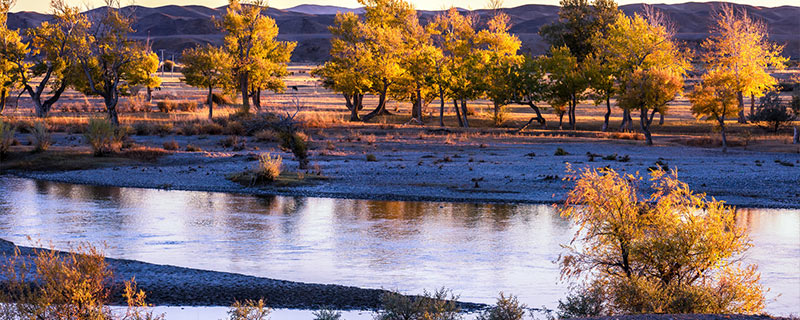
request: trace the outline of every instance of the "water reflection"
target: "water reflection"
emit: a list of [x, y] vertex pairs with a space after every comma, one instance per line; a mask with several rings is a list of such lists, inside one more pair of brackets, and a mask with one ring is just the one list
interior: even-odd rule
[[[550, 206], [348, 200], [319, 198], [257, 197], [204, 192], [190, 192], [83, 186], [0, 177], [0, 236], [19, 243], [27, 243], [25, 236], [53, 242], [57, 248], [66, 248], [69, 241], [106, 242], [109, 256], [166, 264], [309, 282], [332, 283], [417, 292], [443, 286], [452, 288], [467, 301], [491, 302], [500, 290], [517, 294], [528, 305], [554, 307], [557, 299], [565, 295], [565, 285], [558, 282], [558, 268], [553, 262], [561, 252], [560, 245], [570, 240], [575, 228], [556, 214]], [[769, 311], [782, 314], [800, 313], [800, 212], [788, 210], [739, 210], [738, 222], [749, 229], [755, 245], [745, 259], [760, 264], [764, 284], [771, 288], [770, 297], [781, 296], [769, 303]]]

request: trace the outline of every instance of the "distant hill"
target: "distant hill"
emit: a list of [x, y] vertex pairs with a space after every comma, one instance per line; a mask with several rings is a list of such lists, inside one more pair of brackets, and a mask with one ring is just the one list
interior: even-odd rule
[[[136, 18], [134, 37], [145, 40], [149, 35], [155, 51], [164, 49], [168, 57], [179, 54], [183, 49], [206, 43], [222, 45], [222, 33], [215, 27], [212, 19], [221, 15], [227, 7], [211, 8], [200, 6], [172, 6], [153, 8], [134, 6], [126, 7], [125, 10], [133, 10]], [[363, 12], [363, 8], [354, 9], [334, 6], [300, 5], [289, 9], [268, 8], [266, 14], [275, 19], [280, 29], [279, 39], [299, 42], [292, 61], [319, 63], [329, 58], [330, 38], [328, 27], [333, 24], [336, 12]], [[737, 7], [744, 8], [751, 15], [768, 23], [771, 40], [786, 45], [784, 54], [795, 59], [800, 57], [800, 6], [785, 6], [772, 8], [733, 4]], [[711, 13], [724, 2], [690, 2], [679, 4], [660, 4], [654, 6], [665, 13], [674, 23], [677, 28], [677, 37], [691, 45], [695, 45], [707, 36]], [[502, 9], [511, 17], [512, 31], [523, 41], [523, 52], [538, 54], [545, 52], [547, 46], [538, 35], [539, 28], [557, 19], [558, 7], [550, 5], [531, 5]], [[19, 12], [9, 14], [8, 27], [23, 29], [33, 27], [48, 19], [48, 15], [31, 12]], [[633, 4], [620, 7], [627, 14], [643, 11], [643, 4]], [[425, 23], [441, 11], [420, 11], [420, 19]], [[490, 10], [475, 10], [483, 22], [492, 14]]]

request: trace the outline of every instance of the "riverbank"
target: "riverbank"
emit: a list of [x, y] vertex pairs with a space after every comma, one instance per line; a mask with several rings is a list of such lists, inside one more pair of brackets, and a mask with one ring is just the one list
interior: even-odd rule
[[[683, 146], [663, 139], [655, 146], [644, 146], [643, 141], [499, 134], [492, 135], [420, 129], [411, 131], [393, 131], [367, 130], [336, 135], [313, 131], [310, 155], [312, 171], [321, 173], [322, 179], [308, 179], [287, 185], [250, 187], [229, 181], [226, 176], [254, 167], [258, 154], [265, 152], [283, 155], [285, 172], [301, 172], [300, 177], [313, 175], [298, 169], [292, 155], [282, 151], [273, 144], [248, 141], [245, 150], [235, 151], [221, 147], [222, 136], [133, 136], [135, 143], [147, 146], [158, 146], [168, 141], [200, 147], [201, 152], [172, 152], [154, 161], [113, 164], [78, 170], [5, 170], [21, 177], [78, 184], [236, 193], [386, 200], [539, 203], [555, 203], [563, 200], [570, 183], [562, 180], [568, 162], [575, 168], [592, 167], [610, 167], [622, 172], [646, 175], [649, 169], [659, 167], [678, 170], [679, 177], [693, 189], [736, 206], [759, 208], [800, 208], [800, 153], [752, 151], [737, 147], [724, 154], [719, 149]], [[67, 136], [58, 137], [56, 143], [76, 140]], [[74, 143], [65, 149], [80, 150]]]
[[[389, 291], [376, 289], [366, 289], [341, 285], [306, 283], [263, 278], [231, 273], [210, 271], [154, 264], [131, 260], [105, 258], [114, 275], [113, 287], [119, 290], [125, 281], [135, 277], [138, 288], [147, 292], [147, 303], [155, 305], [199, 306], [230, 306], [235, 301], [264, 299], [270, 308], [312, 309], [330, 308], [340, 310], [375, 310], [381, 306], [380, 297]], [[14, 255], [15, 244], [0, 238], [0, 265], [7, 263], [9, 257]], [[20, 254], [29, 262], [33, 261], [35, 247], [19, 246]], [[485, 307], [483, 304], [461, 303], [462, 309], [473, 310]], [[124, 304], [121, 294], [114, 294], [112, 302], [116, 304]], [[0, 282], [6, 279], [0, 274]]]

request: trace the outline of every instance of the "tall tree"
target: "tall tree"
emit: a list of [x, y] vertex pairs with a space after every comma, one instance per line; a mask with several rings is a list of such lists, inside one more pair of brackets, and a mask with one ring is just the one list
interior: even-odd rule
[[603, 34], [610, 24], [614, 22], [618, 13], [617, 4], [612, 0], [595, 0], [591, 3], [587, 0], [561, 0], [558, 20], [541, 28], [538, 33], [552, 46], [556, 47], [567, 46], [580, 63], [594, 51], [592, 39], [598, 33]]
[[[584, 93], [587, 88], [588, 84], [584, 73], [579, 66], [578, 59], [570, 51], [569, 47], [564, 46], [560, 47], [554, 47], [550, 49], [550, 56], [543, 58], [543, 64], [548, 74], [548, 99], [551, 105], [567, 106], [567, 111], [569, 124], [572, 130], [576, 129], [575, 109], [579, 101], [583, 99]], [[561, 129], [562, 125], [560, 120], [559, 126]]]
[[[38, 117], [46, 117], [52, 107], [59, 99], [68, 86], [75, 82], [77, 77], [81, 77], [78, 60], [76, 54], [79, 47], [85, 45], [83, 37], [89, 27], [89, 20], [75, 7], [70, 7], [62, 0], [53, 0], [50, 5], [53, 12], [53, 20], [44, 22], [40, 25], [27, 31], [30, 50], [23, 53], [15, 55], [20, 82], [24, 90], [31, 97]], [[45, 97], [46, 89], [50, 89], [49, 97]]]
[[[147, 50], [137, 54], [141, 55], [135, 59], [139, 62], [131, 69], [127, 77], [128, 86], [143, 86], [146, 90], [146, 102], [152, 102], [152, 94], [153, 88], [159, 87], [163, 81], [156, 75], [159, 67], [159, 60], [158, 55], [151, 50]], [[149, 44], [144, 47], [150, 48]]]
[[373, 78], [368, 76], [368, 72], [374, 64], [373, 53], [365, 48], [360, 32], [362, 23], [359, 16], [351, 12], [337, 13], [333, 26], [328, 27], [332, 35], [330, 54], [332, 58], [322, 66], [312, 71], [312, 75], [321, 79], [323, 87], [337, 92], [341, 92], [345, 99], [346, 105], [351, 112], [350, 121], [360, 121], [359, 111], [363, 109], [363, 97], [371, 91]]
[[692, 106], [691, 111], [697, 118], [706, 117], [706, 119], [716, 121], [720, 128], [723, 152], [727, 152], [727, 142], [725, 122], [727, 117], [734, 117], [738, 114], [737, 97], [737, 82], [735, 78], [731, 73], [712, 70], [704, 75], [702, 84], [695, 85], [694, 89], [688, 96]]
[[405, 94], [412, 103], [412, 120], [422, 125], [423, 121], [422, 111], [424, 106], [436, 97], [437, 93], [434, 87], [437, 62], [441, 60], [442, 53], [433, 43], [430, 35], [424, 27], [420, 24], [417, 15], [407, 17], [407, 21], [404, 27], [404, 32], [405, 44], [403, 50], [406, 52], [401, 57], [399, 65], [404, 71], [406, 82], [406, 87]]
[[105, 7], [95, 11], [89, 18], [90, 28], [81, 39], [81, 43], [75, 47], [83, 76], [73, 84], [78, 90], [90, 95], [96, 95], [102, 97], [109, 118], [114, 126], [119, 126], [118, 113], [116, 109], [122, 89], [126, 82], [142, 62], [143, 58], [148, 56], [148, 48], [143, 44], [136, 41], [131, 38], [133, 18], [129, 16], [130, 12], [123, 13], [119, 0], [105, 0]]
[[531, 118], [526, 124], [519, 129], [520, 132], [527, 127], [535, 120], [544, 128], [546, 128], [546, 121], [542, 114], [537, 102], [546, 100], [547, 96], [548, 84], [546, 80], [544, 67], [541, 59], [532, 57], [528, 55], [524, 55], [524, 59], [522, 63], [512, 68], [509, 77], [507, 81], [509, 85], [509, 101], [518, 104], [528, 105], [535, 112], [536, 116]]
[[216, 47], [209, 45], [192, 48], [183, 51], [181, 57], [183, 64], [182, 72], [184, 76], [183, 80], [189, 85], [208, 89], [207, 102], [209, 110], [208, 115], [209, 120], [213, 118], [213, 90], [216, 88], [222, 88], [229, 92], [234, 91], [231, 79], [233, 62], [227, 51], [221, 48]]
[[477, 38], [476, 26], [477, 16], [463, 15], [455, 8], [451, 8], [447, 12], [437, 15], [429, 25], [430, 32], [437, 38], [436, 45], [441, 49], [445, 59], [445, 65], [443, 69], [447, 70], [448, 79], [440, 85], [446, 84], [455, 109], [459, 125], [463, 127], [469, 127], [467, 112], [467, 101], [477, 98], [483, 93], [480, 86], [483, 76], [480, 67], [480, 59], [476, 56]]
[[788, 59], [780, 55], [784, 47], [770, 42], [768, 38], [768, 32], [766, 24], [750, 17], [745, 10], [736, 10], [730, 5], [724, 4], [715, 15], [715, 23], [711, 28], [711, 35], [703, 42], [702, 47], [705, 51], [703, 58], [710, 69], [728, 73], [735, 80], [739, 112], [739, 123], [746, 123], [744, 112], [744, 96], [762, 96], [766, 92], [772, 90], [777, 83], [776, 79], [767, 72], [767, 68], [783, 68]]
[[[22, 67], [18, 63], [21, 57], [26, 56], [29, 51], [26, 44], [22, 42], [21, 36], [18, 31], [8, 29], [7, 24], [8, 13], [10, 9], [14, 4], [16, 0], [0, 0], [0, 114], [5, 108], [7, 99], [12, 89], [18, 86], [20, 81], [19, 77], [21, 73], [18, 68]], [[29, 68], [27, 64], [22, 66], [23, 72]]]
[[260, 91], [264, 89], [279, 90], [283, 88], [281, 77], [285, 76], [285, 66], [289, 61], [296, 43], [277, 41], [278, 29], [274, 19], [263, 15], [262, 11], [266, 6], [266, 0], [253, 0], [243, 5], [239, 0], [230, 0], [226, 13], [221, 20], [216, 20], [217, 24], [225, 33], [224, 41], [225, 46], [233, 60], [233, 71], [236, 76], [236, 83], [242, 97], [244, 111], [249, 112], [250, 108], [250, 97], [256, 97], [256, 107], [259, 107]]
[[524, 62], [524, 57], [518, 54], [521, 44], [518, 37], [509, 33], [510, 25], [510, 17], [503, 12], [497, 12], [488, 23], [487, 28], [477, 32], [477, 49], [476, 54], [479, 60], [479, 65], [484, 74], [483, 81], [485, 94], [493, 104], [494, 110], [494, 121], [496, 126], [500, 125], [500, 111], [510, 100], [509, 93], [512, 92], [509, 80], [513, 71]]
[[645, 135], [647, 144], [652, 145], [650, 126], [655, 112], [666, 112], [668, 102], [681, 92], [683, 77], [690, 68], [688, 52], [679, 48], [674, 39], [674, 33], [665, 16], [649, 7], [644, 17], [637, 14], [631, 17], [620, 13], [614, 24], [610, 26], [606, 36], [599, 39], [595, 45], [599, 55], [604, 57], [612, 70], [616, 70], [616, 76], [619, 82], [619, 104], [626, 112], [624, 117], [628, 118], [631, 111], [639, 110], [640, 114], [640, 127]]

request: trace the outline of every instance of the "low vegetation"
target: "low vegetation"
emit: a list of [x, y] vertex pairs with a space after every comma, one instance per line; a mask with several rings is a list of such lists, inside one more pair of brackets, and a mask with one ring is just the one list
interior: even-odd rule
[[561, 312], [569, 316], [589, 316], [644, 313], [681, 313], [758, 314], [763, 310], [765, 301], [756, 266], [737, 263], [735, 258], [744, 253], [751, 245], [744, 230], [735, 223], [735, 210], [720, 201], [706, 199], [704, 194], [694, 194], [686, 184], [678, 180], [676, 172], [668, 173], [656, 167], [651, 173], [649, 190], [641, 190], [638, 186], [642, 179], [637, 175], [620, 174], [611, 169], [584, 169], [570, 174], [575, 186], [569, 193], [564, 206], [560, 207], [561, 214], [580, 227], [568, 252], [560, 258], [563, 278], [571, 280], [590, 279], [560, 304]]
[[101, 156], [119, 152], [122, 144], [122, 136], [110, 120], [102, 118], [93, 118], [89, 120], [87, 128], [84, 134], [87, 142], [91, 147], [96, 156]]
[[16, 129], [10, 124], [1, 120], [0, 118], [0, 159], [2, 159], [8, 152], [14, 140]]

